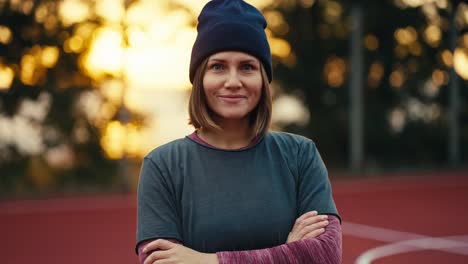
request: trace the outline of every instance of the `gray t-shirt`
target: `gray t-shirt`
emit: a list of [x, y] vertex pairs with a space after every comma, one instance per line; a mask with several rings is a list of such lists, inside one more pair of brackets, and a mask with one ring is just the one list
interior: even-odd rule
[[326, 168], [315, 145], [311, 140], [301, 136], [277, 132], [269, 132], [253, 146], [239, 150], [224, 150], [204, 145], [188, 137], [176, 140], [155, 149], [145, 157], [141, 169], [138, 192], [137, 244], [149, 239], [164, 238], [177, 239], [190, 248], [205, 253], [266, 248], [284, 244], [295, 220], [305, 212], [316, 210], [321, 214], [338, 214], [332, 195]]

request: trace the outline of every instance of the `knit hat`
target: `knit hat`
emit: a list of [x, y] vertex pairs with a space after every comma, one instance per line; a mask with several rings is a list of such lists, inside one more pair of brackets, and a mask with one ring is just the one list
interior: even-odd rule
[[241, 0], [212, 0], [205, 5], [198, 18], [198, 24], [197, 28], [198, 34], [192, 49], [190, 65], [190, 80], [193, 84], [194, 75], [201, 62], [209, 56], [215, 53], [228, 50], [245, 52], [258, 58], [262, 63], [267, 74], [270, 83], [272, 79], [272, 70], [270, 49], [264, 29], [267, 25], [266, 21], [260, 11], [251, 5]]

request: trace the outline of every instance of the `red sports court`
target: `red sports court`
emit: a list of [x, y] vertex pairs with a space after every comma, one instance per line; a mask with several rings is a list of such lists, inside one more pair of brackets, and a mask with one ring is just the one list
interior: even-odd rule
[[[468, 172], [433, 172], [388, 177], [384, 175], [375, 175], [366, 179], [333, 180], [334, 196], [343, 219], [343, 263], [355, 264], [376, 263], [380, 264], [399, 263], [468, 263], [468, 212], [464, 207], [468, 199]], [[136, 194], [123, 195], [55, 198], [42, 200], [0, 201], [0, 232], [2, 236], [0, 244], [0, 262], [11, 264], [36, 263], [138, 263], [133, 250], [135, 238]]]

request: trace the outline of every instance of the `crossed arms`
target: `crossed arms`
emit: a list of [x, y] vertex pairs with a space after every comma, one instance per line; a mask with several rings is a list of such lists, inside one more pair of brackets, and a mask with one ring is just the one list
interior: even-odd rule
[[285, 244], [269, 248], [252, 250], [238, 251], [223, 251], [212, 254], [202, 253], [183, 246], [181, 242], [174, 240], [157, 239], [144, 242], [138, 246], [138, 252], [140, 263], [145, 264], [183, 263], [188, 264], [194, 263], [233, 264], [249, 263], [254, 264], [272, 263], [273, 264], [311, 263], [336, 264], [341, 263], [342, 243], [341, 225], [338, 217], [331, 215], [327, 216], [317, 215], [317, 212], [313, 211], [305, 214], [297, 219], [294, 226], [291, 231]]

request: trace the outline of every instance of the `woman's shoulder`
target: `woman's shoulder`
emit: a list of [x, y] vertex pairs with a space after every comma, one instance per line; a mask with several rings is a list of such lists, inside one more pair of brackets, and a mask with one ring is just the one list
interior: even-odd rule
[[314, 141], [304, 136], [291, 133], [283, 132], [269, 132], [265, 138], [266, 147], [272, 152], [283, 157], [291, 163], [289, 164], [302, 164], [302, 162], [308, 159], [314, 158], [318, 151], [314, 142]]
[[268, 140], [281, 143], [281, 144], [294, 145], [301, 147], [304, 145], [315, 145], [315, 144], [312, 139], [306, 137], [301, 135], [285, 132], [271, 131], [267, 134], [266, 139]]
[[145, 157], [145, 158], [154, 159], [152, 160], [158, 159], [162, 157], [166, 157], [170, 155], [180, 153], [181, 150], [185, 149], [189, 146], [191, 141], [184, 137], [185, 138], [181, 138], [173, 140], [169, 142], [156, 147], [149, 152]]

